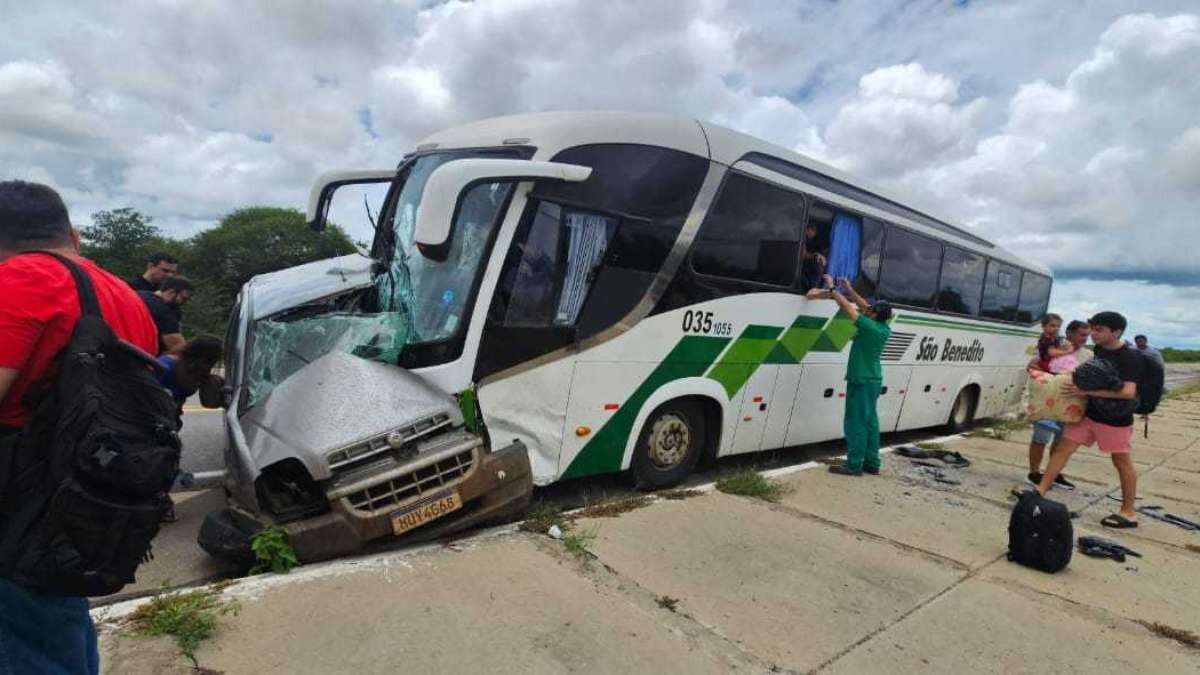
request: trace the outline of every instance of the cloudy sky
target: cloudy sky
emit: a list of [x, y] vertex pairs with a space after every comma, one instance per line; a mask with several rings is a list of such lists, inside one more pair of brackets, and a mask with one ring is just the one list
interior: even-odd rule
[[1160, 345], [1200, 346], [1200, 5], [1193, 0], [1120, 2], [1100, 0], [904, 0], [715, 0], [632, 2], [581, 0], [382, 1], [34, 3], [0, 0], [7, 31], [0, 47], [0, 177], [47, 181], [62, 190], [79, 224], [97, 209], [131, 206], [148, 213], [171, 235], [193, 234], [240, 205], [269, 204], [303, 207], [312, 179], [326, 169], [392, 166], [421, 136], [444, 127], [498, 114], [563, 109], [660, 110], [711, 120], [812, 155], [909, 196], [1056, 270], [1054, 308], [1073, 318], [1116, 307]]

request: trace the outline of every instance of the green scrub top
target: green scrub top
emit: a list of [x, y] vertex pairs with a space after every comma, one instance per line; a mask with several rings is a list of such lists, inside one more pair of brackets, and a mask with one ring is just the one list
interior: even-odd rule
[[846, 381], [853, 383], [882, 382], [881, 355], [891, 331], [889, 325], [874, 320], [861, 313], [855, 323], [857, 330], [848, 359]]

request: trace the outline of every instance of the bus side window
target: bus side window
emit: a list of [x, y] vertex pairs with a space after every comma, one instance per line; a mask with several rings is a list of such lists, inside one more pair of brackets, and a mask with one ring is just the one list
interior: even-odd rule
[[937, 291], [939, 270], [941, 265], [942, 245], [938, 241], [895, 226], [889, 226], [884, 248], [882, 267], [878, 292], [879, 297], [900, 305], [919, 307], [932, 307]]
[[983, 256], [947, 245], [941, 275], [941, 287], [938, 294], [937, 310], [966, 315], [978, 316], [985, 277], [986, 260]]
[[790, 287], [796, 282], [802, 233], [797, 223], [802, 221], [804, 204], [801, 196], [746, 175], [734, 172], [728, 176], [717, 200], [702, 224], [692, 251], [692, 268], [699, 274], [727, 279]]
[[862, 236], [859, 274], [854, 284], [857, 291], [865, 297], [869, 298], [875, 296], [879, 283], [879, 276], [883, 253], [884, 233], [884, 226], [880, 221], [870, 218], [864, 218], [862, 225]]
[[1004, 264], [994, 260], [990, 260], [988, 265], [982, 304], [982, 315], [987, 318], [1008, 321], [1014, 321], [1018, 307], [1021, 282], [1021, 270], [1013, 266]]
[[1051, 287], [1051, 281], [1049, 277], [1031, 272], [1024, 271], [1017, 314], [1017, 320], [1022, 323], [1031, 324], [1040, 320], [1046, 314]]

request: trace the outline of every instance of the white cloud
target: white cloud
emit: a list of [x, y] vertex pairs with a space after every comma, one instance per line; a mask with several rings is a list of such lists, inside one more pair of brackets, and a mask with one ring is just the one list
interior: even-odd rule
[[[1200, 77], [1200, 20], [1192, 0], [1144, 0], [1133, 15], [1124, 0], [1031, 0], [1019, 3], [901, 3], [889, 7], [870, 0], [591, 2], [586, 0], [364, 1], [165, 3], [148, 0], [114, 4], [42, 3], [39, 10], [13, 14], [0, 50], [0, 178], [16, 176], [46, 181], [63, 190], [79, 222], [96, 209], [130, 205], [145, 211], [170, 232], [187, 234], [238, 207], [262, 202], [302, 207], [314, 176], [337, 168], [393, 166], [421, 135], [482, 117], [528, 111], [599, 108], [661, 111], [708, 119], [822, 158], [916, 198], [1055, 268], [1095, 276], [1195, 278], [1194, 246], [1200, 187]], [[1132, 303], [1138, 290], [1166, 308], [1184, 303], [1157, 284], [1138, 288], [1132, 280], [1113, 293]], [[1071, 280], [1062, 289], [1088, 289], [1093, 281]]]

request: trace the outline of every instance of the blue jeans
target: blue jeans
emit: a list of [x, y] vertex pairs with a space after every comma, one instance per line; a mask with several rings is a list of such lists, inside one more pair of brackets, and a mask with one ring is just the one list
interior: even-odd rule
[[1039, 420], [1033, 424], [1032, 442], [1041, 445], [1052, 445], [1057, 442], [1063, 433], [1063, 427], [1059, 422], [1052, 420]]
[[87, 598], [50, 596], [36, 593], [0, 577], [0, 675], [97, 675], [99, 671], [99, 657], [96, 633], [89, 611]]

